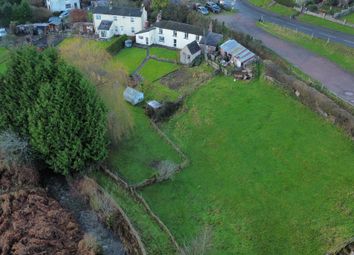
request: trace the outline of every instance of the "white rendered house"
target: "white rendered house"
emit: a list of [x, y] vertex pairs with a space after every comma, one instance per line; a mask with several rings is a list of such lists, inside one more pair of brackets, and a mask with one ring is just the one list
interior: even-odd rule
[[195, 41], [199, 42], [201, 40], [203, 33], [203, 29], [187, 24], [178, 22], [170, 21], [166, 21], [162, 20], [157, 22], [151, 27], [145, 30], [136, 33], [136, 42], [140, 44], [146, 45], [150, 45], [155, 44], [168, 47], [180, 49], [184, 48], [187, 45]]
[[53, 12], [58, 12], [75, 9], [80, 9], [80, 0], [46, 0], [46, 5], [49, 10]]
[[147, 23], [147, 13], [144, 7], [139, 8], [125, 7], [96, 7], [93, 11], [93, 20], [96, 33], [98, 34], [100, 38], [107, 39], [112, 37], [115, 35], [123, 35], [134, 36], [138, 32], [144, 29]]

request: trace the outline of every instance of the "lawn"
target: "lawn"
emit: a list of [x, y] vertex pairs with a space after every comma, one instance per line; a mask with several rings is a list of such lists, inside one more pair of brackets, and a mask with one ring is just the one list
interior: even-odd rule
[[161, 102], [162, 101], [176, 101], [181, 95], [180, 93], [175, 90], [173, 90], [164, 85], [163, 85], [158, 81], [151, 83], [146, 83], [142, 85], [142, 90], [144, 94], [146, 100], [157, 100]]
[[114, 58], [115, 61], [117, 61], [122, 64], [126, 67], [128, 73], [130, 74], [142, 63], [146, 56], [146, 51], [145, 49], [133, 47], [134, 48], [126, 48], [120, 51]]
[[178, 114], [163, 127], [166, 132], [182, 149], [191, 159], [191, 165], [176, 176], [173, 181], [155, 185], [144, 190], [143, 194], [152, 208], [167, 225], [180, 243], [189, 243], [206, 225], [212, 228], [212, 249], [209, 254], [323, 254], [330, 249], [353, 236], [354, 222], [353, 215], [354, 205], [352, 183], [354, 176], [354, 145], [339, 129], [324, 121], [317, 115], [273, 85], [267, 84], [264, 80], [247, 83], [236, 82], [226, 77], [218, 77], [203, 86], [187, 99], [185, 110]]
[[177, 60], [179, 55], [179, 51], [174, 50], [170, 49], [168, 49], [160, 47], [151, 47], [150, 50], [150, 55], [153, 56], [153, 55], [159, 58], [174, 60]]
[[159, 62], [153, 59], [150, 59], [144, 66], [140, 71], [140, 75], [144, 78], [144, 82], [153, 82], [157, 80], [163, 76], [174, 71], [178, 69], [178, 65], [176, 64], [171, 63]]
[[284, 16], [291, 16], [297, 13], [296, 12], [294, 9], [293, 9], [284, 5], [282, 5], [278, 3], [272, 4], [272, 1], [270, 0], [248, 0], [254, 5], [263, 8], [278, 14]]
[[179, 164], [181, 160], [178, 155], [157, 133], [150, 125], [151, 124], [141, 108], [137, 107], [130, 107], [130, 109], [133, 114], [134, 122], [135, 124], [131, 134], [120, 142], [118, 148], [112, 148], [110, 153], [109, 160], [112, 169], [119, 171], [120, 174], [131, 183], [136, 183], [152, 176], [157, 171], [151, 166], [154, 161], [168, 160]]
[[258, 27], [259, 26], [268, 32], [276, 36], [286, 40], [292, 42], [313, 52], [328, 59], [333, 62], [337, 64], [347, 71], [354, 73], [354, 49], [340, 44], [332, 43], [327, 43], [326, 41], [316, 38], [311, 38], [311, 36], [298, 32], [270, 23], [258, 23]]
[[99, 172], [95, 172], [92, 176], [120, 206], [128, 216], [132, 223], [139, 233], [142, 240], [144, 244], [148, 254], [161, 255], [174, 254], [174, 247], [170, 241], [169, 238], [159, 227], [146, 213], [143, 207], [139, 204], [134, 201], [127, 192], [115, 184], [112, 180], [105, 175]]
[[354, 35], [354, 29], [351, 27], [343, 25], [333, 22], [317, 17], [309, 15], [304, 14], [297, 17], [298, 20], [304, 22], [309, 23], [313, 25], [320, 26], [330, 29], [353, 35]]
[[349, 23], [354, 24], [354, 12], [350, 14], [345, 16], [341, 17], [341, 20], [346, 20], [348, 24]]
[[0, 47], [0, 74], [1, 74], [5, 73], [6, 69], [6, 64], [8, 56], [8, 50], [6, 48]]

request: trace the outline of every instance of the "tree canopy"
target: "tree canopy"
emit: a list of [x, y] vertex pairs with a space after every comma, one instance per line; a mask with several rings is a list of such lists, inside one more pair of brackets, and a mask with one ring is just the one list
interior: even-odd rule
[[78, 171], [95, 162], [103, 160], [107, 154], [106, 128], [107, 128], [106, 110], [102, 102], [96, 93], [95, 88], [73, 67], [63, 62], [53, 48], [40, 53], [33, 48], [26, 47], [13, 53], [7, 72], [0, 80], [0, 100], [2, 104], [0, 111], [0, 119], [5, 127], [13, 130], [24, 137], [28, 137], [32, 147], [55, 172], [67, 174], [71, 171]]

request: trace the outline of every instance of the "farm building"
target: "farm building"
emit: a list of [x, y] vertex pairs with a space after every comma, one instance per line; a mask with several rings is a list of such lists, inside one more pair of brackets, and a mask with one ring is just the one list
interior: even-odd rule
[[200, 54], [201, 56], [201, 49], [196, 41], [193, 41], [185, 46], [180, 52], [180, 62], [183, 64], [192, 64], [196, 57], [198, 57]]
[[209, 33], [205, 36], [203, 36], [199, 43], [200, 47], [201, 48], [203, 52], [207, 51], [207, 53], [213, 53], [217, 51], [218, 49], [218, 47], [223, 40], [223, 35], [221, 34], [216, 33], [212, 32], [207, 32]]
[[220, 47], [220, 51], [222, 55], [223, 56], [229, 58], [230, 62], [234, 64], [238, 67], [243, 67], [257, 59], [256, 58], [256, 55], [252, 52], [237, 42], [236, 40], [230, 39], [222, 44]]
[[127, 87], [123, 93], [124, 99], [133, 105], [135, 105], [143, 101], [144, 99], [144, 94], [141, 92], [130, 87]]

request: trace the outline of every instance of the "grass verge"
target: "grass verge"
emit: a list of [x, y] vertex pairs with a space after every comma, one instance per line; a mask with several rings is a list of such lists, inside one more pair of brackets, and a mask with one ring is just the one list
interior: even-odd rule
[[285, 16], [289, 16], [289, 17], [297, 13], [295, 10], [289, 7], [276, 3], [275, 2], [273, 5], [271, 0], [249, 0], [249, 2], [258, 7], [259, 7], [263, 8], [280, 15]]
[[328, 43], [322, 39], [314, 38], [310, 36], [300, 32], [296, 32], [290, 29], [282, 27], [278, 25], [265, 22], [267, 23], [258, 23], [257, 25], [262, 28], [266, 31], [282, 39], [292, 42], [317, 54], [326, 58], [335, 63], [344, 69], [350, 72], [354, 73], [354, 49], [340, 44], [332, 43]]
[[181, 243], [191, 241], [205, 225], [212, 227], [213, 247], [210, 254], [258, 254], [260, 250], [265, 254], [322, 254], [343, 241], [351, 237], [354, 221], [351, 216], [354, 211], [353, 195], [351, 181], [354, 177], [354, 146], [341, 130], [324, 121], [314, 113], [278, 88], [260, 79], [249, 83], [233, 82], [231, 78], [217, 77], [194, 93], [187, 101], [186, 110], [175, 116], [164, 128], [167, 133], [191, 159], [192, 165], [176, 176], [174, 180], [149, 187], [143, 192], [145, 198]]

